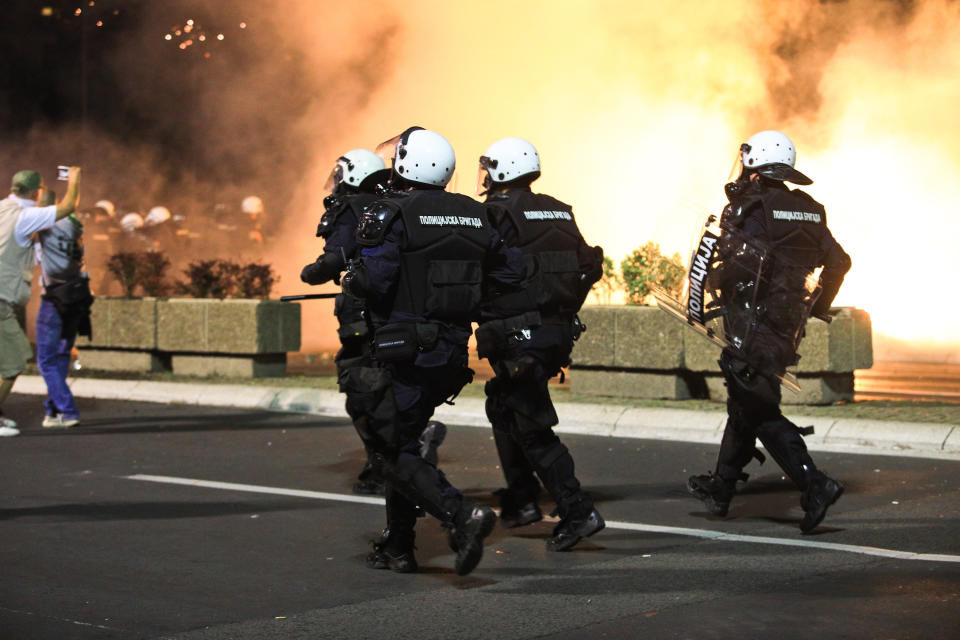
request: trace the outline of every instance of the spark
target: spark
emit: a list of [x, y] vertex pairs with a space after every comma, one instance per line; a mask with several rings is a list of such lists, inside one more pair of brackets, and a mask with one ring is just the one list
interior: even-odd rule
[[172, 40], [172, 35], [168, 33], [164, 37], [164, 39], [168, 41]]
[[183, 29], [185, 33], [189, 33], [192, 31], [193, 27], [193, 25], [188, 22], [188, 23]]
[[75, 16], [80, 16], [82, 12], [82, 10], [81, 8], [77, 8], [74, 13]]
[[224, 34], [220, 33], [217, 35], [217, 39], [222, 41], [223, 39], [224, 41]]
[[185, 24], [192, 27], [194, 24], [194, 20], [192, 19], [188, 19]]
[[101, 27], [103, 26], [103, 22], [102, 20], [98, 20], [96, 24], [97, 27]]
[[206, 36], [203, 34], [202, 34], [198, 36], [198, 40], [202, 42], [206, 40]]
[[247, 26], [248, 25], [244, 22], [241, 22], [239, 25], [239, 26], [241, 29], [245, 29]]

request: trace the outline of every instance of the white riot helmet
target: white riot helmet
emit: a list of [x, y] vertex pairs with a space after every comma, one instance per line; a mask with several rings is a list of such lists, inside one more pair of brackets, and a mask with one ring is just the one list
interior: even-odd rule
[[143, 218], [139, 213], [132, 212], [123, 216], [120, 222], [120, 225], [123, 231], [130, 233], [145, 226]]
[[781, 132], [773, 130], [767, 130], [755, 134], [745, 143], [741, 145], [739, 157], [743, 168], [755, 171], [760, 174], [775, 180], [786, 181], [802, 185], [811, 184], [812, 180], [794, 168], [796, 157], [795, 147], [791, 139]]
[[440, 134], [420, 127], [411, 127], [401, 134], [377, 146], [377, 155], [384, 159], [391, 159], [393, 172], [404, 180], [419, 184], [445, 187], [453, 175], [456, 163], [454, 151], [449, 142]]
[[103, 199], [105, 200], [100, 200], [95, 203], [94, 207], [103, 209], [112, 219], [116, 216], [115, 206], [111, 201]]
[[362, 182], [372, 174], [385, 169], [384, 161], [375, 153], [366, 149], [353, 149], [339, 157], [325, 185], [325, 190], [332, 192], [342, 184], [359, 189]]
[[480, 158], [477, 185], [477, 194], [481, 195], [493, 184], [509, 183], [530, 175], [529, 183], [540, 176], [540, 165], [539, 158], [536, 148], [527, 140], [516, 137], [506, 137], [491, 144]]
[[159, 225], [170, 220], [171, 216], [170, 210], [162, 206], [155, 206], [149, 211], [143, 221], [144, 226], [150, 227]]

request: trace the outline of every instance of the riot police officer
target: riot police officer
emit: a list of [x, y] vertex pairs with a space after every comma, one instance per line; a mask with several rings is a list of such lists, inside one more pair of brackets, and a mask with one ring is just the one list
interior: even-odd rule
[[[747, 478], [741, 471], [753, 457], [764, 458], [755, 448], [756, 438], [802, 492], [801, 505], [805, 513], [799, 525], [804, 534], [813, 530], [823, 519], [827, 510], [843, 493], [843, 486], [816, 467], [801, 436], [807, 434], [780, 413], [780, 376], [799, 359], [796, 352], [809, 314], [828, 321], [830, 306], [850, 266], [850, 259], [828, 229], [824, 207], [803, 191], [786, 187], [785, 181], [805, 186], [813, 181], [795, 169], [795, 149], [791, 140], [779, 131], [761, 131], [741, 146], [739, 178], [724, 187], [729, 201], [722, 214], [716, 260], [721, 266], [709, 275], [723, 305], [727, 332], [738, 335], [737, 344], [723, 350], [720, 362], [728, 392], [728, 416], [714, 473], [689, 477], [687, 489], [703, 501], [712, 514], [725, 517], [738, 480]], [[755, 278], [735, 266], [750, 250], [763, 256], [765, 275]], [[821, 265], [819, 297], [810, 294], [809, 278]]]
[[[319, 285], [331, 281], [340, 284], [340, 275], [347, 263], [357, 255], [356, 232], [358, 222], [363, 210], [375, 200], [378, 186], [387, 182], [389, 175], [382, 160], [374, 152], [364, 149], [352, 149], [338, 158], [325, 185], [325, 190], [331, 192], [324, 200], [325, 211], [318, 225], [316, 235], [324, 240], [324, 251], [315, 261], [301, 270], [301, 281], [313, 285]], [[340, 294], [335, 298], [334, 313], [338, 321], [338, 335], [341, 345], [335, 359], [339, 379], [351, 367], [370, 366], [370, 334], [362, 300], [346, 294]], [[353, 492], [360, 494], [379, 494], [383, 492], [383, 481], [379, 471], [371, 458], [373, 452], [368, 442], [364, 441], [368, 459], [353, 486]], [[360, 422], [365, 419], [363, 415], [352, 409], [353, 405], [348, 399], [346, 409], [361, 436], [366, 430]]]
[[486, 320], [477, 330], [478, 355], [488, 358], [496, 375], [486, 385], [486, 409], [508, 487], [499, 491], [502, 523], [509, 528], [529, 524], [543, 518], [538, 503], [541, 481], [556, 503], [560, 519], [545, 547], [550, 551], [565, 551], [582, 539], [604, 529], [604, 521], [576, 478], [572, 455], [551, 428], [559, 421], [550, 397], [547, 381], [569, 364], [572, 347], [582, 328], [576, 315], [590, 289], [602, 274], [603, 249], [587, 245], [580, 233], [570, 206], [549, 196], [532, 192], [530, 184], [540, 176], [539, 156], [532, 143], [520, 138], [505, 138], [492, 143], [480, 159], [477, 194], [486, 194], [491, 224], [508, 246], [519, 248], [536, 269], [522, 290], [493, 296], [485, 309]]
[[505, 249], [488, 222], [485, 207], [469, 198], [444, 191], [456, 165], [453, 149], [441, 134], [414, 126], [377, 148], [392, 161], [391, 187], [394, 193], [373, 203], [361, 217], [356, 240], [362, 248], [360, 264], [348, 270], [341, 281], [345, 292], [365, 299], [374, 330], [374, 366], [351, 370], [343, 381], [356, 404], [354, 408], [367, 416], [367, 434], [384, 466], [387, 528], [367, 560], [368, 567], [403, 572], [415, 571], [414, 528], [419, 506], [449, 529], [449, 544], [456, 554], [455, 571], [462, 576], [473, 570], [483, 555], [483, 540], [497, 522], [495, 512], [464, 497], [436, 466], [419, 454], [419, 439], [437, 405], [457, 394], [474, 374], [467, 366], [467, 343], [471, 332], [470, 322], [477, 317], [485, 284], [495, 282], [504, 287], [520, 283], [525, 275], [522, 254]]

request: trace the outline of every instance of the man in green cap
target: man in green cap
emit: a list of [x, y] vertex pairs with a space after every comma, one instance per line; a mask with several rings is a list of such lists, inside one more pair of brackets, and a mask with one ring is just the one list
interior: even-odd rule
[[47, 206], [36, 206], [44, 187], [42, 177], [36, 171], [28, 170], [19, 171], [13, 177], [10, 196], [0, 201], [0, 437], [17, 436], [19, 432], [14, 421], [2, 416], [2, 406], [12, 389], [16, 377], [23, 371], [32, 351], [24, 331], [26, 305], [30, 298], [34, 256], [33, 243], [36, 232], [51, 228], [56, 221], [73, 213], [78, 205], [81, 171], [79, 167], [69, 167], [66, 194], [59, 203]]

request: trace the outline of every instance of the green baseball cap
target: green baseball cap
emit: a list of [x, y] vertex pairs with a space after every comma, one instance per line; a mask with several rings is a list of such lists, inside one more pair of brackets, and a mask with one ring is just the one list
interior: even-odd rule
[[32, 170], [22, 170], [14, 174], [12, 181], [12, 190], [24, 193], [34, 191], [38, 189], [42, 186], [43, 182], [40, 174]]

